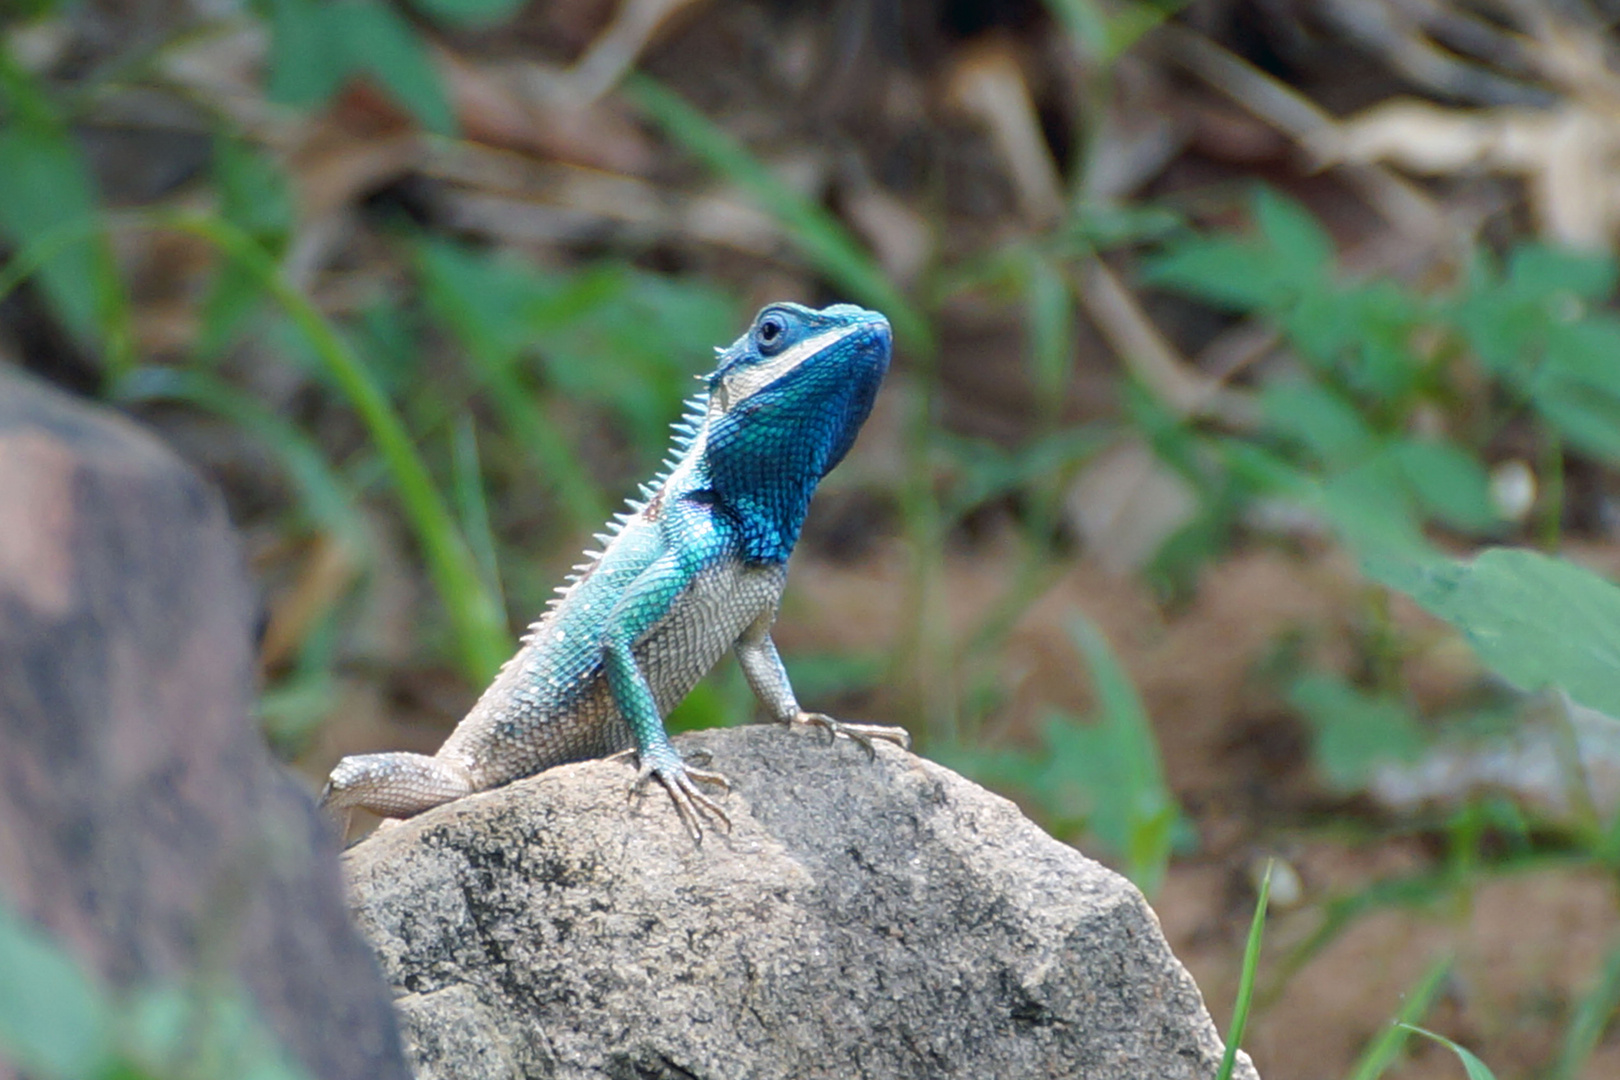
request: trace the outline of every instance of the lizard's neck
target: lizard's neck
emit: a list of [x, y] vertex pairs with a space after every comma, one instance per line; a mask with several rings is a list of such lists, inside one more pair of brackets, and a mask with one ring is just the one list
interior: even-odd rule
[[871, 406], [875, 382], [868, 388], [861, 380], [850, 380], [842, 392], [816, 395], [762, 393], [744, 401], [722, 415], [711, 414], [700, 449], [708, 488], [738, 529], [744, 559], [757, 563], [785, 563], [795, 546], [817, 483], [844, 455]]

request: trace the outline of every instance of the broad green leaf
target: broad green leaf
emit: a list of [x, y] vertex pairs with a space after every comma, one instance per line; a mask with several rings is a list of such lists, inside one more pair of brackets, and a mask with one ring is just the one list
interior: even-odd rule
[[1478, 532], [1487, 530], [1498, 524], [1499, 519], [1491, 496], [1489, 475], [1478, 460], [1451, 443], [1401, 439], [1394, 442], [1387, 451], [1398, 461], [1405, 478], [1422, 510], [1451, 526], [1464, 530]]
[[524, 317], [525, 308], [550, 291], [534, 269], [496, 256], [479, 255], [449, 243], [424, 239], [415, 248], [428, 307], [458, 338], [462, 346], [487, 363], [509, 364], [532, 338]]
[[1322, 675], [1310, 675], [1297, 680], [1289, 691], [1289, 702], [1307, 718], [1314, 732], [1314, 759], [1325, 777], [1336, 789], [1351, 791], [1360, 788], [1381, 764], [1413, 761], [1424, 747], [1423, 736], [1409, 710], [1397, 701], [1367, 695], [1336, 678]]
[[1149, 261], [1141, 276], [1145, 283], [1185, 293], [1231, 311], [1279, 310], [1296, 295], [1296, 290], [1276, 254], [1251, 243], [1222, 238], [1197, 237], [1173, 245], [1163, 254]]
[[450, 103], [427, 50], [416, 31], [398, 12], [376, 0], [340, 0], [323, 9], [325, 31], [342, 44], [349, 71], [363, 71], [375, 77], [427, 130], [440, 134], [453, 134], [456, 126]]
[[1363, 563], [1372, 578], [1410, 595], [1418, 604], [1459, 629], [1488, 667], [1521, 689], [1535, 691], [1551, 687], [1563, 690], [1581, 704], [1620, 717], [1620, 588], [1574, 563], [1522, 549], [1490, 548], [1472, 561], [1373, 557]]
[[1083, 724], [1058, 714], [1048, 720], [1044, 733], [1050, 755], [1040, 786], [1053, 794], [1069, 791], [1066, 802], [1071, 811], [1082, 808], [1087, 827], [1110, 849], [1125, 859], [1127, 875], [1150, 897], [1157, 891], [1168, 863], [1179, 811], [1165, 781], [1151, 724], [1133, 684], [1099, 630], [1078, 613], [1070, 622], [1070, 634], [1086, 662], [1097, 700], [1093, 719]]
[[1536, 340], [1545, 323], [1544, 316], [1534, 304], [1524, 302], [1501, 288], [1470, 293], [1454, 304], [1448, 312], [1452, 321], [1461, 332], [1469, 348], [1489, 371], [1498, 375], [1522, 375], [1536, 358], [1540, 350]]
[[324, 103], [334, 94], [348, 73], [347, 54], [345, 44], [330, 34], [325, 9], [314, 0], [259, 0], [269, 9], [270, 39], [268, 60], [268, 92], [272, 101], [301, 108], [311, 108]]
[[112, 1055], [109, 1008], [103, 991], [60, 946], [0, 903], [0, 1062], [10, 1060], [27, 1070], [63, 1080], [92, 1080], [102, 1074]]
[[729, 344], [744, 327], [731, 298], [700, 282], [644, 272], [620, 264], [603, 263], [556, 280], [552, 290], [525, 309], [524, 324], [551, 382], [563, 395], [603, 402], [628, 421], [637, 443], [649, 453], [663, 452], [673, 405], [697, 391], [695, 377], [711, 371], [715, 347]]
[[1516, 248], [1509, 261], [1508, 280], [1511, 287], [1522, 296], [1546, 299], [1563, 294], [1573, 298], [1597, 299], [1614, 291], [1617, 279], [1615, 260], [1610, 256], [1582, 252], [1535, 243], [1526, 243]]
[[1398, 462], [1389, 454], [1378, 454], [1358, 466], [1324, 478], [1317, 493], [1319, 507], [1341, 539], [1364, 558], [1380, 555], [1416, 560], [1428, 557], [1433, 549], [1423, 534], [1421, 518]]
[[1532, 399], [1539, 413], [1578, 450], [1620, 465], [1620, 400], [1570, 381], [1556, 378], [1548, 371], [1536, 383], [1532, 391]]
[[269, 93], [272, 100], [308, 109], [326, 102], [349, 78], [361, 74], [369, 75], [428, 130], [441, 134], [454, 134], [455, 120], [445, 91], [418, 32], [395, 10], [376, 0], [343, 0], [323, 5], [311, 0], [262, 0], [270, 9]]
[[[0, 225], [14, 244], [20, 247], [41, 238], [48, 230], [92, 217], [98, 206], [81, 158], [63, 134], [13, 127], [0, 130]], [[75, 244], [49, 257], [39, 272], [46, 294], [68, 328], [83, 340], [92, 337], [100, 326], [100, 303], [97, 280], [111, 274], [111, 266], [103, 260], [104, 249], [98, 244]]]
[[1329, 466], [1345, 467], [1363, 460], [1373, 452], [1376, 444], [1371, 431], [1352, 402], [1318, 383], [1309, 381], [1280, 381], [1268, 384], [1262, 392], [1261, 407], [1268, 429], [1307, 449], [1322, 463]]
[[1561, 379], [1585, 385], [1620, 401], [1620, 319], [1605, 315], [1586, 318], [1575, 322], [1548, 327], [1545, 362], [1550, 373]]
[[[1476, 258], [1466, 293], [1451, 307], [1450, 316], [1484, 364], [1496, 373], [1524, 377], [1533, 370], [1548, 349], [1550, 339], [1581, 323], [1588, 301], [1609, 294], [1616, 284], [1613, 259], [1531, 244], [1515, 250], [1505, 279], [1494, 276], [1487, 258]], [[1565, 346], [1579, 347], [1579, 338], [1587, 332], [1577, 329]]]
[[[0, 230], [16, 249], [45, 241], [71, 227], [93, 221], [99, 211], [98, 196], [81, 153], [35, 80], [12, 62], [0, 38]], [[75, 239], [48, 253], [37, 269], [44, 293], [65, 327], [84, 344], [107, 339], [127, 304], [107, 239], [95, 232], [87, 239]]]
[[1335, 250], [1332, 242], [1310, 213], [1299, 204], [1280, 195], [1270, 188], [1261, 187], [1254, 198], [1254, 213], [1261, 236], [1278, 255], [1281, 271], [1296, 281], [1301, 288], [1314, 286], [1319, 290], [1326, 281], [1335, 260]]
[[453, 26], [472, 28], [486, 27], [505, 21], [523, 7], [525, 0], [414, 0], [415, 6], [434, 19]]

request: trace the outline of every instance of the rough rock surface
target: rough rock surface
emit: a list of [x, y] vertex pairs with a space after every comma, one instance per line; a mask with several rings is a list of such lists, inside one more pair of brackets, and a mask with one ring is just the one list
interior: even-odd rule
[[[1011, 804], [938, 765], [885, 745], [871, 762], [859, 748], [770, 725], [710, 731], [676, 740], [689, 757], [705, 750], [736, 786], [725, 804], [736, 826], [695, 848], [657, 786], [626, 801], [632, 766], [620, 759], [572, 765], [444, 806], [379, 832], [350, 850], [347, 866], [356, 913], [393, 984], [418, 1078], [796, 1078], [1085, 1077], [1091, 1080], [1212, 1077], [1223, 1049], [1194, 982], [1167, 948], [1154, 914], [1129, 882], [1041, 832]], [[1244, 1056], [1235, 1075], [1255, 1077]]]
[[[346, 919], [335, 841], [305, 794], [274, 764], [250, 718], [253, 605], [238, 545], [218, 494], [153, 438], [111, 413], [77, 402], [0, 366], [0, 901], [42, 926], [106, 981], [124, 987], [233, 973], [256, 999], [262, 1017], [296, 1059], [321, 1080], [402, 1080], [407, 1074], [389, 1001], [368, 950]], [[0, 1059], [0, 1078], [15, 1075]]]

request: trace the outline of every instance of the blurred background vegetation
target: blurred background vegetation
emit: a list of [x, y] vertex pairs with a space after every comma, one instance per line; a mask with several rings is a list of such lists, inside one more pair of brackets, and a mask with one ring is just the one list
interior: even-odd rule
[[[438, 746], [599, 526], [656, 467], [691, 381], [765, 301], [856, 301], [885, 311], [898, 331], [897, 364], [850, 460], [823, 485], [796, 560], [778, 634], [802, 700], [841, 717], [907, 725], [920, 750], [1010, 795], [1047, 828], [1136, 879], [1220, 1018], [1230, 1012], [1261, 869], [1276, 860], [1248, 1047], [1268, 1078], [1460, 1076], [1458, 1059], [1391, 1021], [1443, 1030], [1507, 1078], [1620, 1076], [1620, 727], [1620, 443], [1620, 335], [1614, 251], [1620, 212], [1620, 82], [1610, 0], [827, 0], [815, 3], [636, 0], [5, 0], [0, 22], [0, 357], [152, 426], [225, 490], [262, 594], [262, 726], [273, 747], [315, 784], [343, 752]], [[728, 663], [678, 708], [672, 727], [743, 723], [756, 705]], [[0, 1035], [29, 1027], [0, 1008]]]

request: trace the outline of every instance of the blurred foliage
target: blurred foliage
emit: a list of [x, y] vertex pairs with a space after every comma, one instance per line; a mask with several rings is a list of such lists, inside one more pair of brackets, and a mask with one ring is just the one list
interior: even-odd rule
[[1075, 835], [1087, 829], [1105, 851], [1120, 861], [1123, 871], [1151, 897], [1162, 882], [1178, 834], [1184, 845], [1190, 838], [1164, 777], [1155, 738], [1140, 697], [1100, 631], [1088, 620], [1076, 614], [1069, 627], [1074, 646], [1086, 664], [1097, 699], [1096, 714], [1089, 722], [1054, 709], [1044, 720], [1041, 751], [981, 747], [944, 754], [944, 761], [995, 787], [1010, 786], [1029, 793], [1037, 814], [1058, 836]]
[[[1338, 273], [1332, 242], [1303, 208], [1263, 188], [1252, 201], [1256, 233], [1247, 237], [1193, 235], [1173, 242], [1147, 266], [1146, 281], [1277, 327], [1297, 363], [1265, 382], [1261, 392], [1262, 426], [1253, 437], [1201, 439], [1205, 489], [1224, 494], [1225, 481], [1236, 481], [1246, 501], [1270, 495], [1310, 501], [1357, 550], [1421, 549], [1423, 528], [1433, 525], [1479, 540], [1501, 535], [1508, 529], [1492, 496], [1487, 454], [1505, 425], [1527, 409], [1550, 454], [1566, 445], [1609, 465], [1620, 464], [1620, 318], [1599, 304], [1615, 290], [1614, 259], [1526, 244], [1515, 249], [1503, 265], [1479, 252], [1456, 287], [1427, 294], [1387, 276], [1353, 281]], [[1559, 506], [1545, 508], [1555, 528]]]
[[[1424, 285], [1342, 270], [1331, 238], [1304, 208], [1265, 188], [1247, 200], [1250, 229], [1200, 232], [1169, 206], [1095, 198], [1091, 142], [1106, 125], [1112, 65], [1181, 4], [1050, 0], [1048, 7], [1084, 73], [1081, 135], [1055, 224], [1002, 232], [976, 252], [949, 248], [903, 288], [830, 208], [794, 189], [730, 131], [665, 84], [632, 74], [623, 95], [673, 146], [770, 215], [795, 259], [827, 290], [884, 310], [896, 326], [907, 384], [900, 473], [882, 481], [913, 560], [903, 640], [889, 657], [849, 651], [787, 658], [801, 698], [855, 702], [888, 688], [926, 752], [1017, 795], [1044, 825], [1067, 838], [1086, 837], [1152, 895], [1172, 858], [1199, 842], [1167, 783], [1150, 716], [1103, 633], [1076, 611], [1066, 620], [1075, 659], [1093, 693], [1090, 716], [1045, 707], [1031, 747], [990, 732], [1011, 697], [1003, 671], [1012, 630], [1070, 558], [1063, 499], [1100, 449], [1134, 434], [1198, 494], [1197, 514], [1158, 550], [1148, 575], [1184, 587], [1251, 527], [1257, 508], [1289, 502], [1355, 552], [1372, 580], [1405, 593], [1457, 629], [1502, 679], [1620, 715], [1620, 591], [1564, 559], [1501, 548], [1468, 560], [1441, 556], [1439, 547], [1561, 540], [1562, 475], [1569, 462], [1620, 466], [1620, 334], [1614, 260], [1526, 243], [1470, 254], [1452, 278]], [[0, 38], [0, 298], [26, 281], [101, 372], [109, 399], [178, 404], [216, 417], [270, 456], [293, 494], [286, 529], [345, 567], [343, 594], [372, 570], [376, 508], [408, 528], [442, 610], [422, 631], [476, 688], [511, 651], [512, 612], [539, 610], [532, 521], [545, 521], [548, 541], [580, 543], [659, 462], [667, 429], [714, 346], [735, 336], [746, 315], [723, 289], [694, 275], [650, 270], [628, 251], [543, 269], [402, 219], [378, 239], [406, 269], [362, 304], [332, 315], [287, 274], [297, 222], [296, 179], [269, 149], [218, 118], [200, 212], [107, 210], [72, 131], [87, 101], [30, 73]], [[1259, 410], [1252, 430], [1190, 418], [1140, 380], [1126, 381], [1119, 420], [1077, 425], [1063, 411], [1074, 373], [1085, 271], [1102, 257], [1142, 268], [1137, 280], [1230, 318], [1272, 328], [1281, 348], [1257, 374]], [[489, 28], [517, 12], [515, 0], [254, 0], [247, 16], [268, 32], [265, 97], [298, 113], [327, 106], [357, 84], [383, 95], [424, 130], [454, 139], [457, 121], [429, 43], [434, 27]], [[118, 1003], [46, 943], [0, 921], [0, 983], [0, 1039], [45, 1076], [164, 1076], [159, 1038], [138, 1033], [182, 1005]], [[1620, 820], [1569, 830], [1499, 797], [1420, 824], [1445, 838], [1446, 864], [1335, 899], [1319, 932], [1289, 954], [1281, 978], [1367, 911], [1438, 905], [1492, 875], [1573, 856], [1612, 874], [1620, 862]], [[1311, 732], [1315, 767], [1331, 792], [1352, 795], [1384, 764], [1417, 760], [1435, 735], [1394, 665], [1375, 655], [1352, 677], [1293, 666], [1274, 687]], [[1035, 415], [1026, 439], [1010, 447], [940, 431], [939, 315], [968, 298], [1019, 313]], [[112, 256], [120, 229], [177, 229], [205, 239], [219, 255], [185, 356], [148, 359], [133, 354], [130, 289]], [[279, 750], [293, 756], [333, 708], [350, 597], [334, 597], [266, 686], [262, 717]], [[976, 625], [952, 632], [942, 614], [944, 548], [978, 513], [1011, 506], [1018, 564]], [[277, 411], [259, 401], [229, 360], [245, 341], [269, 342], [304, 372], [320, 407]], [[1575, 1008], [1557, 1075], [1575, 1077], [1620, 999], [1615, 956]], [[755, 707], [739, 672], [727, 665], [670, 716], [670, 730], [743, 721]], [[1507, 512], [1492, 485], [1510, 434], [1527, 435], [1543, 487], [1527, 521]], [[1355, 1077], [1377, 1077], [1398, 1055], [1405, 1028], [1370, 1045]], [[1400, 1022], [1421, 1021], [1447, 968], [1436, 966], [1414, 990]], [[363, 439], [347, 444], [305, 424], [311, 413], [346, 415]], [[35, 0], [6, 12], [9, 20], [60, 16], [68, 4]], [[1264, 899], [1244, 966], [1244, 995], [1253, 990]], [[1387, 611], [1371, 601], [1367, 621], [1392, 640]]]
[[242, 990], [198, 982], [194, 986], [150, 985], [115, 994], [88, 973], [61, 946], [19, 919], [4, 903], [0, 903], [0, 1020], [0, 1062], [10, 1061], [40, 1080], [200, 1080], [229, 1077], [245, 1080], [300, 1080], [308, 1074], [286, 1057], [257, 1019], [256, 1007]]

